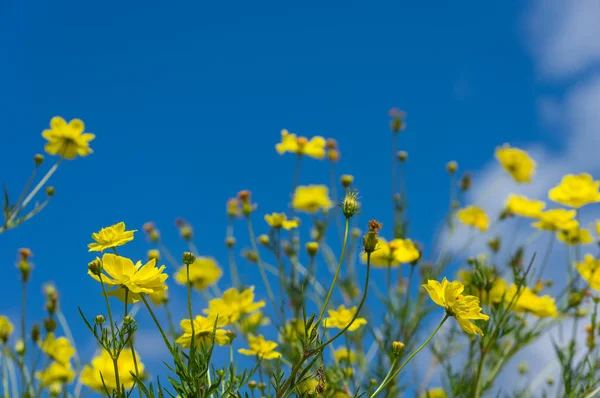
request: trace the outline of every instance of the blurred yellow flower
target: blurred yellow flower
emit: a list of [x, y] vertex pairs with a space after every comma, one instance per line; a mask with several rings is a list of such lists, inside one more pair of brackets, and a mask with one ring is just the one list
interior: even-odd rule
[[248, 335], [248, 339], [249, 349], [239, 349], [238, 352], [244, 355], [251, 356], [258, 356], [263, 359], [273, 359], [278, 358], [282, 355], [280, 353], [275, 351], [278, 345], [276, 342], [270, 341], [265, 340], [263, 336], [261, 335], [256, 336], [252, 335]]
[[269, 318], [265, 317], [261, 311], [258, 311], [254, 313], [243, 317], [239, 320], [241, 328], [244, 333], [255, 333], [257, 329], [261, 326], [268, 325], [269, 323]]
[[592, 236], [590, 231], [584, 228], [577, 227], [567, 230], [561, 230], [557, 232], [557, 238], [561, 241], [569, 245], [578, 245], [589, 244], [594, 242], [594, 238]]
[[51, 155], [59, 155], [66, 159], [74, 159], [77, 155], [82, 156], [87, 156], [93, 152], [88, 143], [95, 138], [95, 135], [90, 133], [84, 133], [84, 123], [79, 119], [73, 119], [68, 123], [61, 117], [53, 117], [50, 122], [50, 129], [44, 130], [41, 135], [49, 142], [45, 146], [45, 151]]
[[[329, 328], [333, 328], [344, 329], [352, 320], [358, 308], [355, 306], [347, 310], [344, 305], [340, 305], [337, 310], [328, 310], [329, 317], [325, 318], [323, 322], [324, 327]], [[360, 326], [367, 324], [367, 320], [365, 318], [357, 317], [353, 322], [347, 329], [349, 331], [354, 331], [360, 328]]]
[[231, 323], [239, 320], [242, 315], [252, 313], [266, 305], [264, 301], [254, 302], [254, 285], [240, 292], [235, 288], [226, 289], [221, 298], [216, 298], [209, 301], [209, 308], [204, 310], [204, 313], [211, 315], [219, 315], [219, 317], [227, 317]]
[[[213, 329], [215, 333], [214, 338], [215, 344], [223, 346], [229, 344], [230, 340], [227, 330], [221, 329], [229, 323], [227, 316], [221, 316], [217, 317], [211, 315], [207, 317], [199, 316], [194, 317], [194, 326], [195, 344], [201, 343], [199, 344], [209, 343], [212, 341]], [[192, 335], [192, 325], [189, 319], [184, 319], [180, 321], [180, 326], [184, 333], [175, 342], [186, 348], [190, 347]]]
[[47, 368], [41, 371], [37, 372], [35, 376], [40, 381], [41, 387], [49, 387], [56, 384], [68, 384], [72, 382], [75, 376], [75, 371], [72, 369], [70, 364], [63, 364], [56, 362], [52, 362]]
[[548, 195], [551, 200], [564, 205], [576, 208], [592, 203], [600, 202], [600, 194], [599, 190], [600, 186], [600, 181], [594, 181], [591, 175], [586, 173], [582, 173], [578, 175], [565, 175], [561, 180], [560, 184], [550, 190]]
[[128, 302], [136, 302], [140, 300], [140, 294], [151, 294], [166, 289], [165, 281], [169, 276], [163, 272], [166, 266], [156, 267], [156, 261], [153, 259], [144, 264], [139, 260], [135, 265], [129, 258], [123, 257], [108, 253], [105, 253], [102, 258], [102, 266], [103, 270], [102, 279], [90, 271], [87, 272], [92, 278], [107, 285], [115, 287], [115, 289], [107, 293], [110, 295], [115, 296], [124, 301], [125, 292], [127, 291]]
[[168, 293], [168, 287], [166, 284], [164, 290], [157, 291], [149, 295], [149, 297], [153, 304], [157, 306], [163, 305], [168, 302], [169, 298]]
[[236, 198], [232, 198], [227, 201], [226, 209], [227, 207], [227, 215], [231, 218], [239, 217], [242, 213], [239, 200]]
[[305, 332], [303, 320], [294, 318], [287, 321], [284, 327], [283, 334], [280, 335], [279, 342], [298, 342], [298, 336], [304, 337]]
[[299, 224], [297, 219], [289, 220], [288, 221], [285, 213], [274, 213], [265, 215], [265, 221], [273, 228], [278, 229], [282, 228], [286, 230], [291, 230], [289, 229], [298, 228]]
[[[378, 237], [378, 243], [375, 251], [371, 255], [371, 265], [374, 267], [396, 267], [404, 263], [410, 263], [416, 260], [420, 257], [420, 253], [414, 244], [410, 239], [395, 239], [389, 242], [387, 242], [384, 238]], [[367, 258], [366, 253], [361, 253], [361, 261], [366, 264]]]
[[579, 223], [574, 218], [576, 214], [575, 210], [555, 209], [543, 211], [539, 217], [539, 221], [532, 223], [532, 226], [541, 230], [555, 231], [562, 230], [569, 230], [578, 227]]
[[595, 225], [595, 231], [597, 236], [600, 237], [600, 220], [596, 220]]
[[12, 333], [14, 329], [13, 325], [7, 317], [1, 314], [0, 319], [0, 342], [4, 343], [5, 342], [7, 341], [9, 337]]
[[326, 140], [320, 136], [315, 136], [309, 140], [304, 137], [298, 137], [294, 134], [289, 133], [287, 130], [283, 129], [281, 132], [282, 139], [280, 143], [276, 144], [276, 151], [281, 155], [287, 152], [294, 153], [298, 155], [304, 155], [318, 159], [323, 159], [325, 155]]
[[512, 306], [511, 311], [519, 313], [529, 313], [541, 318], [546, 317], [557, 317], [558, 313], [554, 298], [548, 295], [538, 296], [529, 288], [523, 285], [519, 290], [515, 284], [508, 285], [505, 280], [498, 278], [494, 286], [490, 291], [490, 297], [492, 302], [499, 304], [502, 300], [505, 307]]
[[324, 185], [311, 185], [309, 186], [298, 186], [295, 191], [293, 196], [292, 205], [293, 208], [299, 211], [303, 211], [309, 213], [314, 213], [320, 210], [326, 211], [333, 207], [333, 203], [328, 195], [328, 188]]
[[583, 261], [575, 264], [576, 267], [582, 278], [587, 281], [591, 288], [595, 290], [600, 291], [600, 260], [597, 260], [593, 255], [588, 253], [584, 257]]
[[535, 169], [536, 165], [535, 161], [531, 158], [527, 152], [521, 149], [512, 147], [508, 144], [505, 144], [501, 147], [496, 148], [495, 156], [502, 166], [513, 178], [517, 183], [527, 183], [531, 182], [532, 177], [535, 173]]
[[123, 245], [128, 242], [133, 240], [135, 230], [126, 231], [125, 222], [120, 222], [109, 227], [103, 228], [98, 232], [91, 235], [95, 242], [88, 244], [89, 251], [103, 251], [109, 248], [112, 248]]
[[489, 218], [485, 211], [479, 207], [473, 206], [469, 206], [459, 210], [458, 209], [457, 216], [460, 222], [464, 224], [478, 229], [481, 231], [487, 231], [489, 224]]
[[357, 353], [353, 350], [344, 347], [335, 350], [333, 355], [335, 360], [338, 362], [352, 363], [356, 362], [356, 361], [358, 357]]
[[[81, 374], [81, 382], [86, 386], [100, 393], [104, 393], [103, 381], [109, 391], [116, 390], [115, 370], [111, 356], [105, 349], [102, 349], [102, 353], [92, 359], [91, 364], [83, 367]], [[120, 382], [126, 389], [133, 387], [135, 383], [132, 373], [135, 374], [135, 367], [132, 352], [129, 348], [121, 351], [117, 363]], [[137, 370], [141, 377], [143, 373], [144, 365], [136, 351]]]
[[427, 284], [422, 285], [426, 290], [432, 300], [438, 305], [446, 309], [447, 315], [454, 316], [460, 326], [466, 333], [483, 335], [483, 331], [470, 320], [488, 320], [489, 316], [481, 313], [482, 309], [480, 306], [479, 298], [469, 295], [463, 296], [464, 286], [460, 281], [449, 282], [445, 277], [441, 283], [435, 280], [428, 280]]
[[49, 333], [44, 340], [40, 345], [40, 349], [52, 359], [62, 365], [67, 365], [75, 353], [75, 349], [71, 345], [69, 341], [66, 337], [62, 337], [56, 338], [53, 333]]
[[433, 388], [428, 390], [421, 394], [420, 398], [447, 398], [447, 395], [445, 391], [441, 388]]
[[[196, 257], [195, 261], [189, 266], [189, 280], [193, 287], [198, 290], [203, 290], [217, 283], [220, 279], [222, 275], [222, 270], [219, 266], [214, 258], [208, 257]], [[183, 265], [177, 271], [174, 276], [177, 283], [183, 285], [187, 285], [187, 266]]]
[[508, 199], [505, 203], [505, 206], [508, 211], [513, 214], [524, 217], [536, 218], [540, 217], [542, 212], [545, 207], [545, 203], [542, 201], [530, 199], [524, 196], [510, 194]]

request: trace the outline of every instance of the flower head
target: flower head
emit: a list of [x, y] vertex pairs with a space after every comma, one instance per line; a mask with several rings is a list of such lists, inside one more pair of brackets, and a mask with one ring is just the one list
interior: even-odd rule
[[241, 318], [245, 314], [250, 314], [266, 305], [264, 301], [254, 302], [254, 286], [252, 286], [247, 289], [240, 292], [238, 289], [234, 288], [227, 289], [223, 294], [221, 298], [216, 298], [209, 301], [209, 308], [204, 310], [204, 313], [211, 315], [219, 315], [219, 317], [227, 317], [230, 322], [235, 322]]
[[489, 224], [489, 218], [485, 211], [479, 207], [473, 206], [468, 206], [468, 207], [458, 210], [457, 215], [460, 222], [464, 224], [478, 229], [481, 231], [487, 231]]
[[524, 196], [520, 196], [511, 194], [505, 204], [506, 209], [511, 213], [523, 217], [536, 218], [540, 217], [542, 212], [545, 207], [545, 203], [541, 201], [530, 199]]
[[64, 364], [57, 362], [52, 362], [47, 368], [43, 370], [36, 373], [36, 378], [39, 380], [42, 387], [49, 387], [53, 385], [57, 385], [68, 384], [74, 380], [75, 376], [75, 371], [71, 367], [70, 363]]
[[335, 351], [333, 355], [337, 363], [338, 362], [353, 363], [357, 361], [358, 355], [354, 350], [349, 349], [345, 347], [341, 347], [336, 350]]
[[41, 350], [46, 354], [52, 359], [58, 363], [63, 365], [67, 365], [75, 353], [75, 350], [72, 346], [69, 341], [66, 337], [62, 337], [56, 338], [53, 333], [49, 333], [44, 340], [40, 345]]
[[87, 156], [93, 152], [89, 146], [89, 142], [95, 138], [95, 135], [90, 133], [84, 133], [84, 123], [79, 119], [73, 119], [68, 123], [61, 117], [53, 117], [50, 122], [50, 129], [44, 130], [41, 135], [49, 142], [45, 146], [45, 151], [51, 155], [59, 155], [66, 159], [74, 159], [77, 155], [82, 156]]
[[166, 266], [157, 267], [154, 258], [143, 265], [139, 260], [135, 265], [129, 258], [123, 257], [108, 253], [105, 253], [102, 258], [102, 266], [103, 274], [97, 275], [88, 270], [88, 274], [96, 280], [114, 288], [107, 294], [116, 296], [124, 302], [127, 295], [127, 302], [137, 302], [140, 298], [140, 294], [151, 294], [166, 289], [165, 281], [169, 276], [163, 272]]
[[518, 287], [514, 284], [508, 285], [505, 280], [498, 278], [494, 286], [490, 291], [489, 295], [492, 302], [497, 303], [503, 302], [505, 307], [509, 308], [511, 311], [519, 313], [529, 313], [541, 318], [546, 317], [556, 317], [558, 314], [555, 299], [548, 295], [538, 296], [529, 288], [525, 286]]
[[328, 188], [324, 185], [312, 185], [308, 186], [298, 186], [293, 194], [292, 207], [297, 210], [309, 213], [314, 213], [320, 210], [326, 211], [333, 207], [333, 203], [329, 197], [328, 192]]
[[498, 147], [495, 152], [495, 156], [502, 166], [513, 178], [517, 183], [527, 183], [531, 182], [531, 178], [535, 173], [536, 162], [529, 156], [527, 152], [518, 148], [514, 148], [507, 144], [506, 144], [501, 147]]
[[575, 210], [555, 209], [551, 209], [541, 213], [538, 221], [532, 224], [535, 228], [542, 230], [556, 231], [561, 230], [569, 230], [578, 227], [579, 223], [574, 218], [576, 214]]
[[367, 324], [367, 320], [364, 318], [358, 317], [350, 324], [352, 320], [357, 310], [356, 306], [349, 309], [346, 309], [344, 305], [340, 305], [337, 310], [328, 310], [329, 317], [325, 318], [323, 322], [324, 327], [329, 328], [335, 328], [344, 329], [349, 323], [348, 331], [354, 331], [360, 328], [360, 326]]
[[[222, 316], [218, 317], [211, 315], [207, 317], [199, 316], [194, 317], [194, 330], [195, 342], [200, 344], [209, 343], [212, 341], [214, 330], [214, 340], [216, 344], [221, 346], [228, 345], [230, 341], [227, 330], [221, 329], [229, 323], [228, 317]], [[184, 319], [179, 323], [184, 333], [175, 342], [186, 348], [191, 346], [192, 332], [192, 325], [189, 319]]]
[[13, 325], [7, 317], [1, 314], [0, 319], [0, 342], [5, 343], [8, 339], [12, 333], [14, 328]]
[[420, 395], [420, 398], [447, 398], [448, 395], [446, 393], [444, 389], [440, 388], [433, 388], [426, 391]]
[[[374, 252], [371, 253], [371, 265], [374, 267], [396, 267], [404, 263], [410, 263], [416, 260], [420, 257], [420, 253], [414, 244], [410, 239], [394, 239], [388, 243], [384, 238], [378, 237], [378, 243]], [[362, 253], [361, 258], [362, 262], [365, 263], [367, 258], [366, 253]]]
[[[98, 392], [104, 392], [104, 384], [109, 391], [116, 389], [116, 383], [115, 370], [112, 358], [108, 351], [103, 349], [101, 354], [93, 359], [90, 365], [85, 365], [81, 373], [81, 380], [84, 385]], [[124, 349], [120, 354], [117, 363], [120, 383], [127, 389], [134, 386], [135, 380], [131, 373], [135, 374], [136, 369], [131, 349]], [[137, 365], [137, 370], [140, 375], [143, 374], [144, 366], [140, 359], [139, 355], [135, 353]]]
[[594, 238], [592, 237], [591, 233], [588, 229], [576, 227], [571, 229], [565, 230], [561, 230], [557, 232], [557, 238], [561, 241], [569, 245], [576, 245], [589, 244], [594, 242]]
[[460, 281], [449, 282], [445, 277], [441, 283], [434, 280], [428, 280], [428, 283], [423, 285], [432, 300], [438, 305], [445, 308], [448, 315], [455, 317], [460, 327], [467, 333], [483, 335], [483, 331], [470, 320], [488, 320], [489, 316], [481, 313], [482, 308], [480, 307], [479, 298], [469, 295], [463, 296], [464, 286]]
[[578, 271], [583, 279], [588, 282], [589, 286], [596, 291], [600, 291], [600, 260], [598, 260], [591, 254], [586, 254], [583, 261], [575, 264]]
[[[194, 288], [198, 290], [203, 290], [217, 283], [222, 275], [222, 271], [215, 259], [208, 257], [197, 257], [193, 263], [189, 265], [189, 281]], [[187, 266], [185, 265], [180, 267], [174, 276], [177, 283], [182, 285], [186, 285], [188, 281], [187, 272]]]
[[304, 137], [298, 137], [294, 134], [289, 133], [287, 130], [283, 129], [281, 132], [282, 139], [280, 143], [276, 144], [276, 151], [281, 155], [287, 152], [295, 153], [300, 156], [303, 155], [319, 159], [323, 159], [325, 156], [325, 152], [326, 140], [320, 136], [315, 136], [309, 140]]
[[125, 222], [120, 222], [109, 227], [103, 228], [98, 232], [91, 235], [95, 242], [88, 244], [89, 251], [103, 251], [109, 248], [112, 248], [123, 245], [128, 242], [133, 240], [135, 230], [126, 231]]
[[591, 175], [584, 173], [577, 175], [567, 175], [563, 177], [560, 184], [550, 190], [548, 195], [551, 200], [564, 205], [576, 208], [592, 203], [600, 202], [600, 194], [599, 190], [600, 186], [600, 181], [594, 181]]
[[277, 342], [265, 340], [262, 335], [255, 336], [253, 335], [249, 335], [248, 338], [249, 349], [239, 349], [238, 352], [244, 355], [251, 356], [257, 356], [263, 359], [273, 359], [278, 358], [282, 355], [274, 349], [278, 346]]
[[289, 220], [288, 221], [285, 213], [274, 213], [265, 215], [265, 220], [272, 228], [279, 229], [284, 228], [282, 229], [288, 230], [299, 227], [299, 223], [297, 219]]

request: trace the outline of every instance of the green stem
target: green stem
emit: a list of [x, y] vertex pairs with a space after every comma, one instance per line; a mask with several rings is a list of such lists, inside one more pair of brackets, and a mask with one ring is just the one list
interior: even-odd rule
[[4, 398], [8, 398], [9, 396], [8, 383], [7, 360], [8, 362], [7, 355], [7, 350], [6, 343], [3, 343], [2, 346], [2, 381], [4, 394]]
[[188, 365], [190, 365], [192, 358], [192, 352], [194, 352], [195, 344], [195, 338], [196, 340], [195, 334], [193, 314], [192, 308], [191, 295], [191, 285], [190, 281], [189, 272], [190, 265], [186, 263], [187, 281], [187, 302], [189, 317], [191, 325], [191, 330], [192, 332], [190, 344], [190, 354], [189, 358]]
[[[229, 265], [231, 277], [232, 285], [236, 288], [240, 288], [240, 281], [236, 263], [235, 258], [235, 252], [233, 248], [228, 246], [228, 253]], [[233, 238], [233, 218], [229, 217], [228, 221], [227, 230], [226, 234], [227, 238]]]
[[170, 352], [173, 352], [173, 349], [166, 335], [159, 322], [149, 304], [144, 294], [140, 294], [140, 295], [154, 322], [159, 330], [164, 341]]
[[[102, 273], [100, 273], [99, 276], [107, 309], [111, 326], [111, 333], [112, 341], [114, 342], [116, 341], [113, 318], [111, 308], [109, 302], [107, 293], [105, 285], [102, 279]], [[118, 367], [118, 355], [115, 349], [114, 352], [108, 351], [113, 361], [113, 365], [115, 374], [116, 390], [117, 396], [119, 396], [121, 390], [119, 374]]]
[[[21, 337], [24, 344], [26, 344], [26, 313], [27, 291], [27, 281], [23, 277], [22, 284], [22, 289], [21, 312]], [[26, 387], [25, 384], [25, 375], [24, 370], [21, 374], [21, 389], [24, 393]], [[18, 360], [23, 362], [23, 366], [25, 360], [23, 356]]]

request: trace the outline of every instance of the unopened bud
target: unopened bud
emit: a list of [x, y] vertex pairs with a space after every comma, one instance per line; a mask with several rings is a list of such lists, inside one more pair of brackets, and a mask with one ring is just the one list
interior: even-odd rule
[[18, 339], [15, 344], [15, 351], [19, 356], [23, 356], [24, 355], [26, 351], [26, 347], [25, 343], [22, 339]]
[[125, 326], [129, 326], [133, 324], [134, 324], [135, 321], [133, 317], [129, 315], [128, 315], [123, 318], [123, 323]]
[[235, 332], [231, 330], [227, 330], [225, 334], [229, 340], [229, 344], [232, 344], [233, 341], [237, 336]]
[[258, 256], [256, 252], [249, 250], [245, 250], [242, 252], [242, 256], [245, 257], [248, 262], [252, 263], [256, 263], [258, 260]]
[[355, 215], [359, 212], [358, 192], [355, 190], [347, 190], [346, 195], [341, 205], [344, 216], [348, 219]]
[[148, 260], [154, 260], [159, 261], [160, 257], [160, 253], [159, 250], [153, 249], [149, 250], [148, 250], [147, 254]]
[[400, 151], [397, 153], [397, 157], [400, 162], [404, 162], [406, 161], [408, 157], [408, 153], [405, 151]]
[[252, 380], [248, 382], [248, 388], [251, 390], [253, 390], [257, 388], [257, 382], [253, 380]]
[[328, 138], [326, 141], [326, 145], [327, 149], [336, 149], [338, 148], [338, 144], [336, 140], [332, 138]]
[[37, 154], [34, 156], [34, 160], [35, 166], [39, 166], [43, 163], [44, 159], [44, 156], [41, 154]]
[[392, 344], [392, 351], [395, 356], [397, 356], [401, 354], [405, 347], [405, 344], [401, 342], [397, 341], [394, 341]]
[[456, 173], [458, 169], [458, 165], [456, 161], [451, 161], [447, 163], [446, 168], [447, 172], [451, 175], [455, 174]]
[[57, 325], [55, 320], [52, 318], [48, 318], [43, 320], [44, 328], [47, 333], [51, 333], [55, 331], [53, 330], [56, 330]]
[[528, 371], [528, 366], [526, 362], [523, 362], [518, 365], [518, 372], [521, 374], [526, 374]]
[[352, 237], [355, 238], [357, 238], [361, 236], [362, 232], [359, 228], [352, 228], [351, 232], [350, 232]]
[[96, 258], [96, 259], [89, 263], [88, 264], [88, 269], [91, 274], [98, 276], [102, 273], [102, 261], [98, 258]]
[[34, 324], [32, 327], [31, 332], [31, 340], [34, 342], [38, 342], [40, 338], [41, 330], [40, 332], [40, 327], [38, 324]]
[[549, 377], [546, 381], [546, 382], [548, 385], [549, 386], [553, 386], [555, 382], [554, 378], [553, 377]]
[[236, 239], [235, 238], [230, 236], [226, 238], [225, 243], [228, 248], [230, 248], [234, 247], [236, 243]]
[[185, 225], [180, 228], [180, 234], [183, 239], [187, 241], [189, 241], [192, 239], [193, 235], [193, 230], [189, 225]]
[[260, 382], [259, 384], [258, 382], [258, 389], [262, 392], [260, 393], [264, 393], [264, 392], [266, 388], [266, 384], [264, 382]]
[[340, 152], [334, 149], [332, 149], [327, 151], [327, 157], [329, 161], [334, 162], [338, 162], [340, 158]]
[[160, 234], [158, 230], [156, 229], [154, 229], [150, 231], [148, 235], [150, 241], [153, 242], [158, 242], [160, 239]]
[[313, 257], [317, 254], [319, 249], [319, 245], [318, 242], [309, 242], [307, 243], [306, 244], [306, 249], [309, 256]]
[[467, 173], [464, 173], [459, 185], [460, 185], [460, 189], [463, 191], [467, 191], [469, 190], [471, 186], [471, 182], [472, 178], [470, 173], [466, 172]]
[[193, 264], [195, 262], [196, 258], [194, 254], [190, 252], [184, 252], [182, 256], [183, 263], [187, 265]]
[[354, 181], [354, 177], [351, 175], [342, 175], [341, 178], [341, 183], [343, 187], [347, 189], [352, 185]]
[[55, 188], [53, 186], [49, 186], [45, 188], [45, 193], [46, 191], [47, 196], [51, 197], [55, 195]]
[[269, 246], [270, 242], [270, 239], [268, 235], [264, 234], [258, 236], [257, 241], [264, 246]]
[[396, 108], [392, 108], [389, 112], [389, 116], [391, 117], [390, 126], [393, 133], [397, 133], [405, 129], [406, 126], [404, 122], [404, 118], [406, 117], [406, 113], [401, 111]]
[[499, 237], [495, 237], [487, 242], [487, 244], [490, 249], [493, 253], [498, 253], [498, 252], [500, 248], [501, 241]]
[[103, 315], [99, 314], [94, 319], [94, 323], [97, 325], [102, 326], [105, 322], [105, 317]]

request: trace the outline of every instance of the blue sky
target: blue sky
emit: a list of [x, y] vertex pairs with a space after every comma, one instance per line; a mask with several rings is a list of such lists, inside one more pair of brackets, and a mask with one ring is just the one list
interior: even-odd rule
[[[14, 264], [18, 247], [30, 247], [35, 254], [30, 313], [36, 320], [42, 315], [41, 284], [52, 279], [61, 292], [63, 310], [77, 334], [84, 333], [75, 304], [82, 305], [90, 316], [102, 310], [97, 284], [86, 275], [86, 265], [93, 257], [85, 248], [93, 231], [121, 220], [139, 230], [144, 222], [154, 220], [174, 253], [184, 250], [172, 221], [179, 216], [194, 224], [197, 244], [202, 254], [214, 256], [226, 267], [224, 244], [225, 201], [239, 190], [250, 189], [259, 207], [255, 220], [258, 232], [267, 232], [261, 216], [268, 212], [285, 210], [293, 172], [294, 156], [278, 156], [273, 148], [283, 127], [305, 136], [321, 135], [339, 140], [342, 158], [336, 170], [354, 175], [363, 200], [362, 224], [373, 217], [384, 221], [383, 236], [389, 236], [391, 151], [387, 112], [394, 105], [406, 111], [408, 128], [400, 137], [401, 148], [410, 153], [407, 173], [413, 238], [428, 244], [447, 206], [446, 161], [457, 159], [462, 170], [478, 171], [486, 168], [496, 146], [508, 141], [514, 145], [543, 144], [545, 157], [559, 156], [565, 140], [550, 119], [569, 98], [569, 88], [583, 85], [578, 79], [593, 75], [585, 61], [562, 71], [547, 60], [552, 54], [530, 50], [554, 17], [535, 19], [537, 1], [523, 7], [517, 2], [480, 3], [340, 2], [262, 2], [258, 3], [142, 2], [53, 2], [4, 0], [0, 4], [0, 101], [4, 121], [1, 130], [0, 179], [16, 197], [30, 173], [32, 155], [43, 150], [42, 131], [54, 115], [85, 120], [87, 131], [96, 133], [93, 156], [63, 163], [51, 181], [58, 191], [47, 210], [33, 220], [1, 236], [0, 262], [5, 272], [0, 284], [5, 298], [0, 304], [0, 312], [16, 317], [19, 292]], [[308, 159], [303, 166], [300, 183], [327, 183], [327, 163]], [[143, 258], [149, 246], [141, 234], [124, 252], [134, 258]], [[260, 286], [253, 273], [248, 267], [247, 279]], [[227, 274], [219, 286], [227, 288]]]

